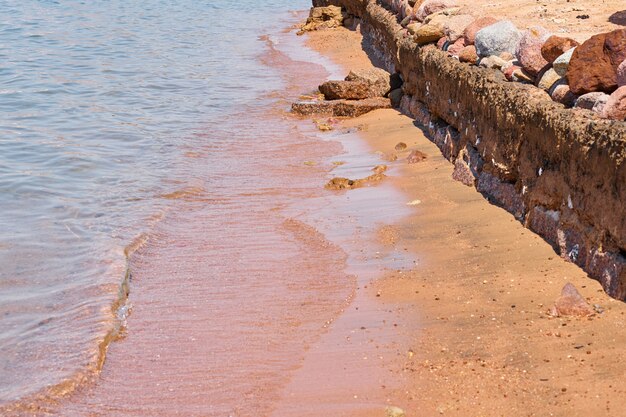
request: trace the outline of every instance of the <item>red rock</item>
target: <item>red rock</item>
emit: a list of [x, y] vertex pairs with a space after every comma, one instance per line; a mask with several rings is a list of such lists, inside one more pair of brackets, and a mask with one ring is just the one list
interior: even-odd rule
[[619, 87], [626, 85], [626, 60], [625, 60], [618, 66], [617, 71], [617, 83]]
[[459, 52], [458, 58], [459, 57], [459, 62], [466, 62], [471, 64], [475, 64], [478, 60], [478, 56], [476, 52], [476, 49], [474, 45], [470, 45], [465, 47]]
[[426, 159], [427, 157], [428, 156], [424, 153], [418, 150], [412, 150], [407, 158], [407, 163], [410, 164], [418, 163]]
[[523, 69], [519, 66], [515, 65], [511, 65], [505, 69], [504, 74], [505, 78], [509, 81], [514, 81], [514, 77], [513, 76], [516, 71], [520, 71]]
[[567, 74], [572, 92], [578, 95], [596, 91], [602, 91], [610, 93], [617, 89], [617, 68], [626, 58], [626, 29], [619, 29], [612, 32], [595, 35], [576, 48], [570, 61]]
[[489, 16], [487, 17], [482, 17], [469, 24], [465, 29], [463, 33], [463, 38], [464, 36], [467, 45], [473, 45], [475, 41], [475, 37], [477, 32], [482, 29], [495, 23], [498, 22], [498, 19]]
[[549, 64], [543, 57], [541, 52], [544, 42], [550, 37], [550, 33], [545, 29], [539, 26], [535, 26], [524, 32], [516, 50], [516, 57], [520, 63], [523, 69], [532, 75], [536, 76], [543, 69]]
[[560, 296], [556, 301], [554, 306], [551, 310], [551, 315], [558, 317], [561, 316], [574, 316], [583, 317], [595, 314], [594, 310], [571, 283], [567, 283], [563, 288]]
[[563, 37], [552, 35], [545, 42], [541, 48], [541, 54], [546, 61], [552, 63], [557, 58], [567, 51], [579, 45], [579, 43], [571, 38]]
[[445, 47], [448, 41], [448, 39], [444, 36], [439, 39], [436, 45], [438, 49], [443, 50], [445, 50]]
[[450, 55], [459, 56], [460, 52], [466, 47], [464, 38], [461, 37], [448, 47], [447, 51]]
[[328, 81], [319, 86], [319, 90], [327, 100], [332, 100], [343, 99], [356, 100], [363, 99], [374, 96], [367, 83], [362, 81]]
[[622, 86], [612, 93], [603, 108], [602, 115], [604, 118], [623, 121], [626, 120], [626, 86]]

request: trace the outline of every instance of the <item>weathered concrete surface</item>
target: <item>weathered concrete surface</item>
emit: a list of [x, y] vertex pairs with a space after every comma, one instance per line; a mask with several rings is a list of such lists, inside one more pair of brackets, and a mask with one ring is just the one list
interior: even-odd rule
[[[461, 151], [463, 163], [474, 168], [464, 170], [463, 182], [473, 184], [468, 175], [474, 175], [477, 189], [490, 200], [508, 210], [527, 226], [549, 241], [561, 256], [579, 265], [592, 277], [600, 281], [607, 293], [616, 298], [626, 300], [626, 123], [599, 119], [593, 112], [580, 109], [569, 109], [551, 100], [547, 93], [533, 86], [506, 82], [502, 74], [492, 70], [464, 64], [452, 59], [432, 45], [420, 47], [408, 37], [395, 16], [373, 0], [333, 0], [361, 19], [361, 29], [388, 70], [400, 72], [404, 80], [403, 110], [428, 127], [432, 138], [449, 160], [455, 163]], [[470, 155], [475, 160], [469, 164]]]

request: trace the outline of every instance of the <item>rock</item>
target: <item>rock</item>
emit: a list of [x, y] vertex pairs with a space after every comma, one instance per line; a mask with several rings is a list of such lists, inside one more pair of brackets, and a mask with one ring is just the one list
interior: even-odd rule
[[341, 7], [331, 5], [324, 7], [315, 7], [311, 8], [309, 15], [305, 24], [301, 28], [300, 34], [307, 31], [311, 31], [323, 29], [328, 29], [342, 26], [344, 18]]
[[554, 60], [552, 65], [554, 70], [561, 76], [566, 76], [568, 71], [569, 64], [572, 56], [576, 48], [573, 48], [559, 56]]
[[625, 60], [618, 66], [617, 71], [617, 83], [619, 87], [626, 85], [626, 60]]
[[482, 17], [476, 20], [475, 20], [466, 27], [463, 33], [463, 36], [465, 40], [467, 45], [473, 45], [475, 42], [475, 37], [477, 32], [482, 29], [493, 24], [498, 22], [498, 19], [491, 17]]
[[524, 32], [516, 49], [515, 55], [521, 66], [530, 74], [535, 76], [550, 63], [542, 57], [542, 47], [545, 42], [551, 35], [547, 30], [539, 26], [535, 26]]
[[465, 185], [470, 186], [476, 185], [476, 181], [482, 171], [484, 166], [484, 162], [477, 149], [468, 143], [465, 147], [460, 150], [455, 161], [455, 168], [452, 175], [453, 179], [461, 182]]
[[422, 25], [422, 24], [417, 22], [413, 22], [413, 23], [408, 24], [406, 28], [408, 32], [411, 36], [414, 36], [417, 31]]
[[610, 99], [610, 95], [604, 95], [600, 97], [597, 100], [591, 110], [595, 113], [602, 117], [605, 117], [605, 112], [604, 112], [606, 105]]
[[592, 110], [596, 103], [600, 102], [604, 102], [608, 101], [608, 96], [606, 93], [598, 92], [592, 92], [585, 94], [581, 95], [575, 102], [574, 107], [583, 109]]
[[553, 35], [548, 37], [545, 42], [541, 48], [541, 53], [543, 57], [548, 63], [552, 63], [560, 56], [564, 53], [579, 45], [579, 43], [571, 38], [563, 37]]
[[595, 314], [595, 311], [592, 306], [588, 303], [571, 283], [567, 283], [563, 288], [560, 296], [556, 301], [550, 312], [550, 314], [556, 317], [565, 316], [569, 316], [586, 317]]
[[391, 101], [387, 98], [378, 97], [359, 100], [343, 100], [321, 101], [301, 101], [292, 104], [292, 112], [301, 115], [311, 115], [315, 114], [324, 115], [331, 115], [337, 117], [356, 117], [377, 109], [386, 108], [391, 108]]
[[565, 106], [570, 107], [574, 106], [575, 102], [578, 97], [571, 92], [569, 85], [565, 82], [561, 82], [557, 84], [559, 85], [554, 86], [551, 94], [551, 98], [555, 101], [565, 105]]
[[567, 74], [571, 90], [576, 94], [584, 94], [589, 92], [600, 91], [610, 93], [617, 89], [617, 68], [626, 58], [626, 29], [619, 29], [614, 31], [593, 36], [575, 49], [570, 61]]
[[355, 185], [355, 181], [353, 180], [348, 179], [348, 178], [337, 177], [332, 179], [325, 185], [325, 188], [330, 189], [336, 190], [345, 189], [351, 189]]
[[[462, 38], [457, 39], [454, 43], [447, 48], [447, 52], [451, 55], [455, 56], [459, 56], [460, 52], [466, 47], [464, 38], [460, 37]], [[475, 52], [475, 47], [474, 50]]]
[[355, 100], [364, 99], [370, 97], [374, 97], [375, 91], [371, 91], [369, 83], [362, 81], [328, 81], [319, 86], [319, 90], [327, 100], [333, 100], [342, 99]]
[[485, 57], [480, 60], [479, 65], [481, 67], [493, 69], [500, 69], [507, 64], [507, 61], [505, 61], [499, 57], [497, 56], [487, 56], [489, 57]]
[[406, 149], [407, 148], [407, 144], [403, 142], [400, 142], [396, 144], [394, 148], [397, 151], [402, 151]]
[[426, 0], [421, 4], [415, 12], [414, 17], [419, 21], [425, 21], [426, 17], [432, 14], [448, 8], [456, 7], [456, 2], [453, 0]]
[[325, 186], [326, 189], [335, 190], [339, 190], [359, 188], [364, 186], [369, 183], [378, 182], [382, 180], [387, 177], [381, 172], [377, 172], [365, 178], [353, 180], [351, 179], [339, 177], [332, 178]]
[[434, 13], [428, 16], [424, 19], [423, 23], [428, 23], [434, 20], [442, 21], [443, 23], [451, 17], [457, 14], [461, 11], [461, 7], [453, 7], [451, 8], [447, 8], [440, 11]]
[[604, 106], [602, 116], [605, 118], [609, 119], [622, 121], [626, 120], [626, 86], [621, 86], [615, 91], [611, 94], [608, 100]]
[[376, 165], [372, 170], [373, 172], [377, 174], [381, 174], [384, 173], [388, 169], [387, 165], [382, 164], [380, 165]]
[[408, 0], [393, 0], [391, 3], [392, 10], [399, 16], [401, 20], [411, 15], [414, 8], [409, 4]]
[[444, 37], [443, 24], [444, 20], [445, 19], [441, 18], [432, 20], [428, 23], [424, 24], [415, 30], [414, 36], [414, 40], [418, 45], [422, 45], [438, 41], [440, 38]]
[[512, 22], [504, 20], [483, 28], [476, 33], [475, 44], [477, 51], [478, 57], [495, 56], [505, 52], [515, 53], [518, 44], [521, 38], [521, 34]]
[[454, 169], [452, 174], [452, 178], [457, 181], [458, 181], [467, 186], [474, 186], [476, 179], [466, 161], [459, 155], [455, 161], [454, 165]]
[[478, 60], [478, 56], [476, 52], [476, 49], [474, 45], [470, 45], [465, 47], [459, 52], [458, 58], [459, 57], [459, 62], [465, 62], [470, 63], [475, 65]]
[[464, 30], [466, 29], [468, 25], [472, 23], [476, 19], [472, 16], [467, 14], [458, 14], [450, 17], [444, 24], [444, 33], [447, 38], [450, 42], [454, 42], [463, 37]]
[[437, 42], [437, 48], [441, 50], [446, 51], [449, 44], [448, 39], [444, 36], [445, 37], [441, 37]]
[[391, 74], [383, 69], [374, 67], [357, 70], [352, 70], [345, 79], [347, 81], [362, 81], [369, 84], [371, 92], [371, 97], [382, 97], [388, 94], [391, 89]]
[[398, 88], [393, 90], [389, 93], [389, 98], [391, 102], [391, 106], [394, 108], [399, 108], [403, 95], [403, 93], [402, 88]]
[[404, 410], [398, 407], [392, 406], [388, 406], [386, 409], [386, 417], [405, 417], [405, 413]]
[[503, 68], [503, 72], [505, 77], [508, 81], [517, 81], [513, 79], [513, 75], [515, 71], [520, 71], [523, 69], [522, 68], [516, 65], [509, 65], [505, 68]]
[[509, 52], [504, 52], [500, 54], [499, 53], [498, 57], [506, 61], [512, 61], [516, 59], [514, 55]]
[[546, 71], [538, 81], [537, 86], [545, 91], [549, 91], [555, 83], [557, 83], [562, 78], [554, 69], [550, 68], [550, 69]]
[[418, 163], [426, 159], [427, 155], [424, 153], [418, 150], [414, 150], [412, 151], [411, 151], [407, 158], [407, 163], [409, 164], [413, 164]]
[[527, 73], [521, 68], [520, 68], [513, 71], [512, 76], [512, 81], [520, 82], [525, 83], [534, 83], [535, 79], [531, 75]]

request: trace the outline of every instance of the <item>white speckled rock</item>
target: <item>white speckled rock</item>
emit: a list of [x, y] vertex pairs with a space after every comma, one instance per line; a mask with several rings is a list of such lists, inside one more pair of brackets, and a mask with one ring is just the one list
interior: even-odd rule
[[477, 32], [475, 40], [475, 44], [479, 57], [495, 55], [499, 55], [504, 52], [515, 54], [518, 45], [522, 35], [515, 25], [510, 21], [504, 20], [484, 28]]
[[574, 51], [577, 48], [572, 48], [561, 55], [554, 61], [552, 65], [554, 70], [561, 76], [566, 76], [570, 60]]

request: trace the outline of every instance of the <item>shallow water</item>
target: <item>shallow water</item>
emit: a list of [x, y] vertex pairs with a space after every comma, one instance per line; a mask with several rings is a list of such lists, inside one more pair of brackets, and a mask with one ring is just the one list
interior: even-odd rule
[[[261, 35], [277, 32], [294, 19], [289, 9], [307, 9], [308, 1], [230, 2], [225, 0], [206, 2], [180, 0], [168, 2], [113, 1], [103, 2], [10, 1], [0, 4], [0, 145], [0, 315], [0, 406], [12, 407], [16, 402], [38, 407], [43, 397], [56, 398], [87, 384], [99, 370], [110, 340], [115, 338], [129, 308], [125, 299], [128, 257], [145, 246], [150, 252], [161, 243], [149, 244], [163, 231], [162, 219], [175, 219], [182, 207], [195, 204], [212, 207], [208, 233], [216, 233], [206, 250], [213, 250], [219, 242], [230, 242], [239, 236], [227, 233], [257, 204], [253, 198], [233, 211], [229, 193], [236, 187], [238, 196], [251, 197], [260, 189], [270, 190], [277, 185], [258, 176], [253, 185], [242, 147], [250, 145], [242, 140], [256, 136], [271, 141], [262, 124], [230, 123], [236, 118], [256, 117], [278, 99], [270, 94], [284, 87], [286, 80], [262, 59], [268, 47]], [[281, 156], [284, 144], [253, 150], [254, 156], [267, 161]], [[241, 249], [228, 245], [229, 256]], [[142, 261], [132, 274], [141, 276]], [[176, 316], [176, 310], [161, 313]]]

